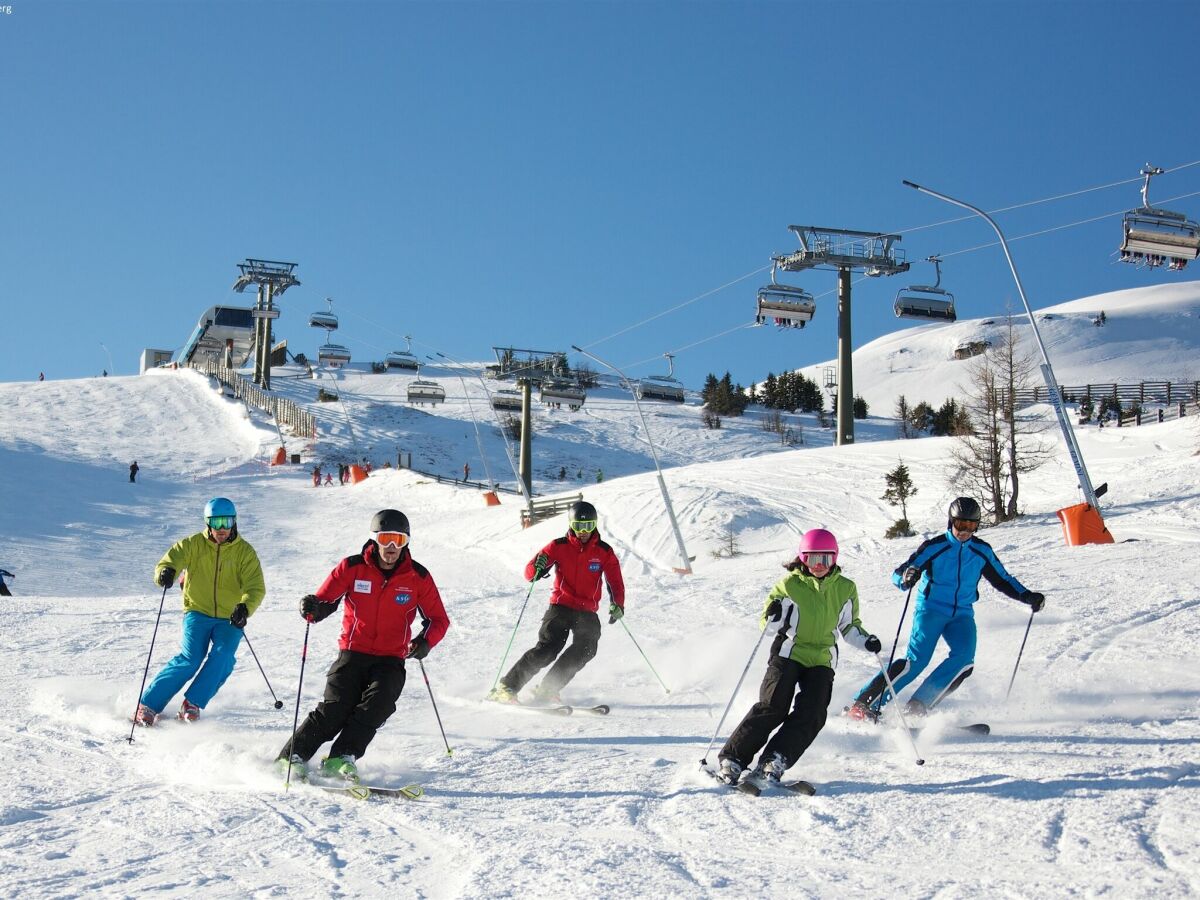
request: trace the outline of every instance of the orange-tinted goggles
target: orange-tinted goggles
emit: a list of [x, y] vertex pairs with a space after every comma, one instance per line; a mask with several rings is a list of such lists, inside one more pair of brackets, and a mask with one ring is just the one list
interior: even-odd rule
[[381, 545], [389, 545], [401, 548], [405, 547], [409, 540], [409, 535], [399, 532], [379, 532], [374, 535], [376, 542]]
[[977, 530], [979, 526], [979, 522], [970, 520], [957, 519], [953, 519], [952, 523], [954, 530], [969, 531], [973, 532]]

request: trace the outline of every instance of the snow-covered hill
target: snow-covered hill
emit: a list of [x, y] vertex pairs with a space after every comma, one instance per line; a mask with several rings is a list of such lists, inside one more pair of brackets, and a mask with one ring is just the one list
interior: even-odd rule
[[[522, 565], [565, 527], [561, 518], [521, 530], [514, 497], [488, 508], [478, 492], [391, 468], [356, 486], [313, 489], [305, 467], [264, 467], [277, 435], [195, 373], [160, 373], [146, 377], [0, 386], [0, 565], [18, 574], [0, 608], [0, 738], [10, 764], [0, 769], [0, 889], [8, 896], [378, 896], [477, 897], [640, 896], [1192, 896], [1200, 892], [1197, 638], [1200, 574], [1196, 419], [1079, 434], [1094, 482], [1112, 485], [1103, 503], [1116, 545], [1066, 548], [1053, 511], [1078, 499], [1065, 452], [1023, 481], [1024, 519], [982, 534], [1016, 575], [1049, 598], [1031, 626], [1010, 700], [1005, 693], [1030, 615], [984, 587], [976, 672], [919, 738], [927, 764], [918, 768], [896, 730], [853, 725], [837, 713], [874, 669], [865, 654], [843, 650], [827, 727], [792, 773], [818, 784], [816, 798], [729, 794], [695, 771], [758, 637], [756, 615], [802, 530], [823, 525], [839, 534], [844, 569], [861, 587], [864, 621], [891, 649], [904, 599], [887, 578], [918, 542], [881, 537], [897, 513], [882, 501], [883, 475], [903, 457], [920, 491], [908, 514], [925, 535], [940, 530], [953, 489], [945, 480], [946, 438], [893, 442], [887, 419], [869, 420], [853, 447], [833, 448], [814, 421], [805, 425], [806, 446], [789, 450], [749, 419], [706, 431], [695, 406], [652, 408], [648, 417], [695, 574], [671, 574], [678, 555], [632, 403], [602, 388], [580, 413], [538, 411], [537, 489], [556, 490], [559, 467], [585, 467], [585, 479], [567, 481], [600, 508], [602, 533], [621, 557], [628, 591], [627, 627], [605, 626], [599, 655], [565, 691], [569, 703], [611, 702], [612, 716], [551, 718], [483, 704], [526, 594]], [[303, 685], [298, 683], [305, 627], [295, 607], [339, 559], [362, 546], [371, 513], [384, 506], [402, 507], [413, 521], [413, 553], [436, 577], [454, 626], [424, 664], [454, 753], [447, 756], [420, 669], [413, 667], [398, 711], [361, 761], [364, 777], [379, 784], [424, 783], [425, 800], [359, 802], [302, 788], [284, 794], [269, 763], [290, 732], [298, 689], [302, 713], [318, 700], [337, 639], [335, 619], [311, 628]], [[151, 567], [172, 540], [200, 529], [203, 503], [216, 494], [236, 500], [241, 531], [262, 557], [269, 595], [246, 631], [272, 689], [245, 648], [233, 676], [194, 727], [172, 722], [126, 739], [161, 600]], [[475, 435], [457, 375], [429, 369], [451, 396], [436, 410], [397, 409], [391, 401], [408, 376], [339, 374], [343, 403], [315, 405], [326, 428], [313, 447], [290, 441], [308, 459], [419, 450], [450, 477], [474, 451]], [[1157, 346], [1166, 378], [1197, 344], [1181, 324], [1196, 294], [1162, 302], [1103, 300], [1109, 325], [1091, 331], [1113, 345], [1121, 332]], [[151, 668], [173, 654], [180, 628], [179, 593], [168, 592]], [[755, 657], [719, 739], [752, 704], [767, 656]], [[518, 629], [513, 654], [532, 644], [547, 596], [539, 582]], [[493, 423], [480, 426], [497, 481], [512, 479]], [[281, 390], [307, 403], [322, 381], [278, 379]], [[994, 726], [987, 740], [959, 734], [951, 723], [983, 720]], [[945, 381], [954, 365], [929, 350], [929, 384]], [[911, 348], [943, 340], [921, 327], [905, 338]], [[1109, 377], [1123, 377], [1126, 355], [1114, 346]], [[715, 557], [732, 527], [740, 555]], [[630, 638], [630, 633], [671, 690], [665, 692]], [[143, 474], [130, 485], [126, 467], [136, 457]], [[1179, 320], [1164, 337], [1147, 322]], [[1100, 380], [1082, 367], [1062, 381]]]

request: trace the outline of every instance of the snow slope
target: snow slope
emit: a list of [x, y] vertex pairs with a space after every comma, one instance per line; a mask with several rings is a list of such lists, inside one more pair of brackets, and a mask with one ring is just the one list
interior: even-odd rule
[[[946, 439], [891, 442], [888, 421], [875, 420], [851, 448], [811, 445], [790, 451], [749, 423], [706, 432], [694, 407], [655, 407], [649, 426], [665, 448], [666, 479], [695, 574], [672, 575], [678, 556], [632, 407], [603, 392], [581, 414], [539, 413], [562, 434], [534, 444], [544, 474], [572, 460], [605, 470], [605, 482], [570, 482], [601, 509], [601, 531], [622, 558], [628, 590], [628, 629], [671, 690], [666, 694], [621, 625], [605, 627], [600, 654], [566, 690], [569, 703], [612, 702], [612, 716], [555, 718], [482, 704], [526, 595], [521, 566], [565, 526], [561, 518], [521, 530], [515, 497], [488, 508], [476, 492], [406, 471], [378, 470], [360, 486], [313, 489], [303, 468], [261, 466], [275, 435], [189, 372], [0, 387], [0, 457], [6, 477], [0, 512], [0, 565], [19, 574], [0, 609], [0, 741], [11, 764], [0, 770], [0, 889], [8, 896], [355, 896], [490, 897], [629, 896], [1193, 896], [1200, 892], [1200, 774], [1194, 650], [1200, 630], [1200, 501], [1195, 417], [1136, 429], [1081, 430], [1080, 441], [1094, 481], [1111, 483], [1104, 511], [1118, 544], [1065, 548], [1053, 511], [1078, 499], [1065, 452], [1023, 482], [1026, 517], [983, 534], [1013, 573], [1049, 598], [1032, 625], [1010, 700], [1004, 696], [1029, 619], [1026, 609], [983, 588], [977, 671], [918, 740], [928, 764], [918, 768], [895, 729], [853, 725], [837, 713], [872, 671], [872, 659], [847, 647], [842, 654], [828, 726], [792, 772], [819, 785], [818, 797], [733, 795], [695, 771], [758, 638], [756, 614], [804, 528], [828, 526], [840, 536], [844, 569], [861, 587], [864, 622], [890, 647], [905, 598], [886, 579], [919, 541], [881, 538], [897, 512], [882, 502], [883, 474], [904, 458], [920, 491], [908, 515], [932, 535], [954, 490], [945, 482]], [[305, 628], [295, 607], [339, 558], [361, 547], [371, 513], [395, 504], [413, 521], [413, 553], [436, 577], [454, 626], [424, 664], [454, 753], [447, 756], [420, 669], [414, 665], [398, 711], [361, 763], [370, 782], [426, 785], [425, 800], [359, 802], [301, 787], [284, 794], [269, 763], [290, 732], [298, 686], [302, 714], [316, 703], [337, 642], [335, 619], [311, 627], [302, 686], [298, 685]], [[172, 722], [126, 739], [162, 596], [151, 580], [153, 563], [172, 540], [199, 529], [202, 504], [216, 494], [236, 500], [242, 532], [263, 558], [269, 596], [246, 632], [283, 709], [278, 712], [250, 651], [196, 726]], [[360, 440], [393, 427], [393, 441], [429, 440], [434, 462], [453, 474], [475, 443], [464, 399], [418, 416], [389, 408], [383, 395], [344, 403]], [[156, 670], [178, 645], [179, 593], [168, 591], [151, 663]], [[760, 650], [719, 734], [722, 740], [752, 702], [767, 658]], [[512, 654], [532, 644], [548, 590], [535, 584]], [[303, 450], [311, 458], [356, 450], [348, 428]], [[347, 373], [338, 382], [359, 396], [404, 377]], [[994, 726], [992, 738], [966, 737], [950, 724], [983, 719]], [[713, 557], [731, 524], [741, 552], [734, 559]], [[139, 485], [126, 481], [132, 458], [144, 467]]]

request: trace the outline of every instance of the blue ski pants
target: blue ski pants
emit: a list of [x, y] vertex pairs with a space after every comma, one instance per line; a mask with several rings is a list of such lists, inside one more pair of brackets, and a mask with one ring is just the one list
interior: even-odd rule
[[184, 614], [181, 650], [155, 676], [142, 698], [141, 702], [159, 714], [178, 692], [191, 680], [184, 697], [191, 703], [202, 708], [206, 707], [232, 672], [236, 662], [236, 651], [242, 637], [242, 631], [225, 620], [190, 611]]
[[[920, 606], [914, 613], [914, 622], [906, 650], [908, 668], [893, 682], [898, 693], [919, 676], [930, 662], [939, 639], [945, 639], [950, 655], [930, 673], [911, 698], [931, 709], [960, 677], [973, 666], [977, 640], [977, 633], [973, 610], [969, 608], [954, 615], [944, 614]], [[890, 700], [890, 692], [884, 689], [879, 706]], [[877, 676], [863, 686], [861, 693], [869, 692]]]

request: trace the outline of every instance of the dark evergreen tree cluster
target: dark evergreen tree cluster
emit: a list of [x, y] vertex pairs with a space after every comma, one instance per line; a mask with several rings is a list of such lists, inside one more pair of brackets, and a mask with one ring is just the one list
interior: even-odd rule
[[703, 404], [707, 410], [716, 415], [741, 416], [751, 400], [740, 384], [735, 385], [732, 381], [730, 373], [726, 372], [719, 381], [711, 372], [706, 378], [702, 393]]
[[769, 374], [761, 387], [756, 393], [756, 400], [767, 408], [791, 411], [818, 412], [822, 410], [824, 405], [824, 398], [820, 388], [815, 381], [806, 377], [801, 372], [788, 372], [777, 376]]
[[970, 417], [965, 406], [950, 397], [936, 410], [923, 400], [910, 408], [908, 424], [912, 432], [928, 434], [934, 436], [953, 436], [967, 434], [971, 431]]

